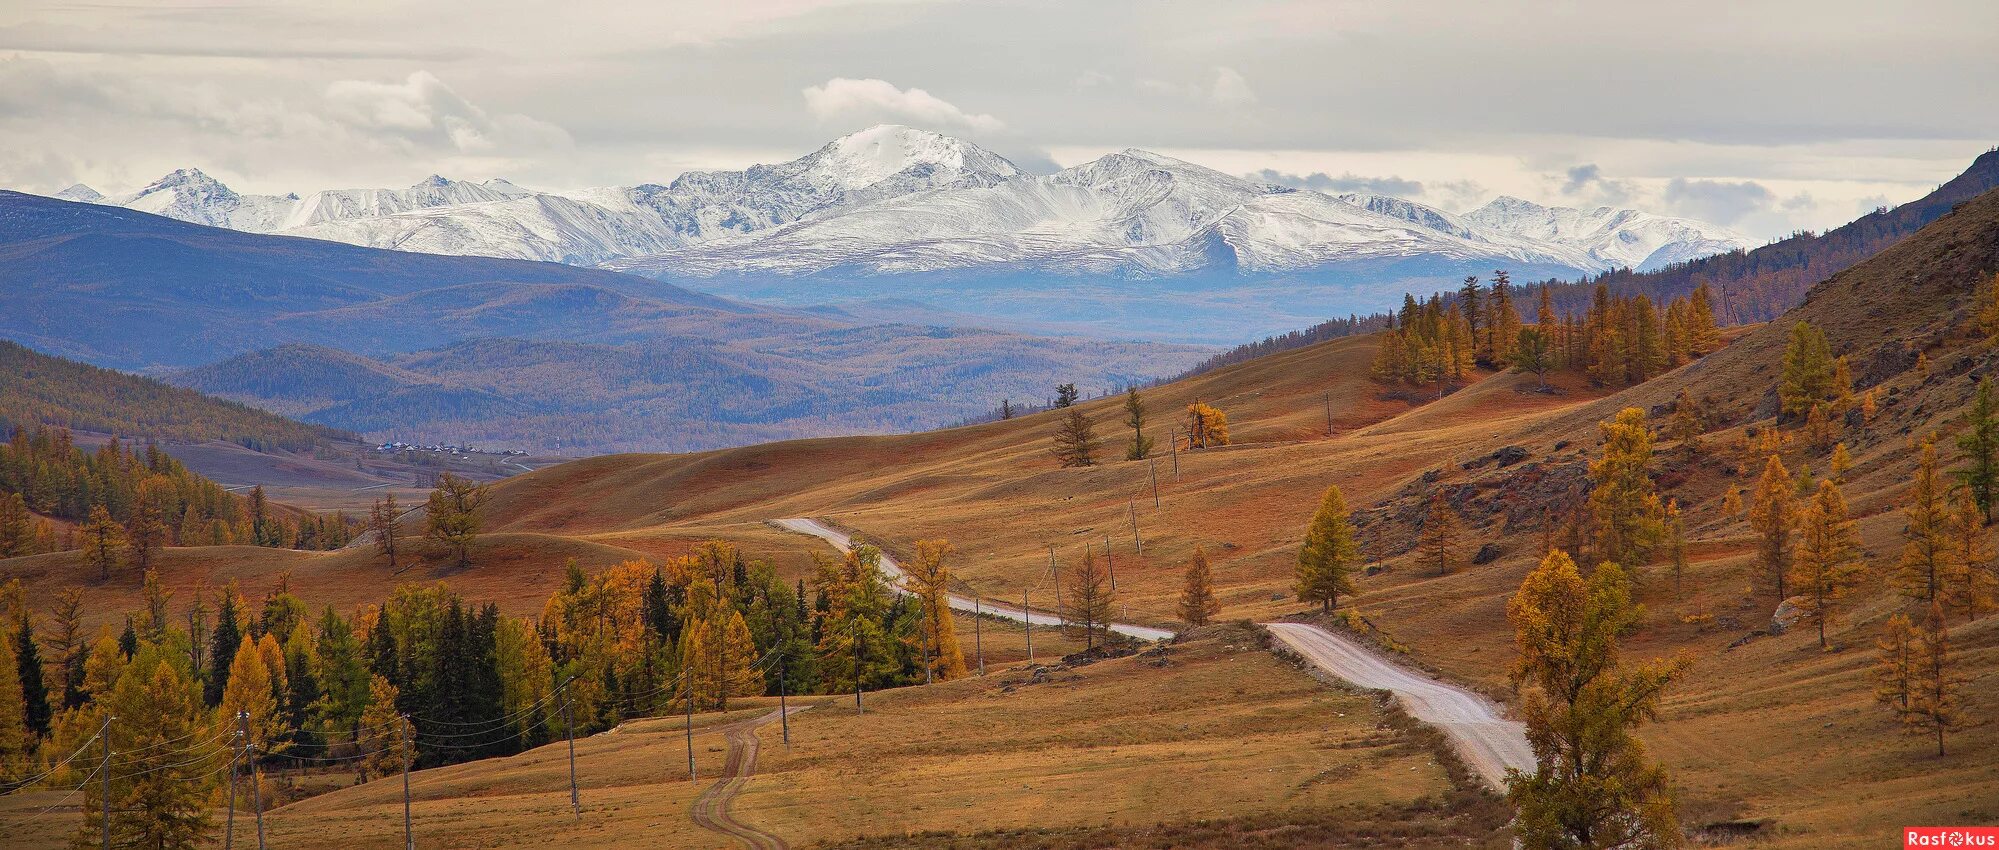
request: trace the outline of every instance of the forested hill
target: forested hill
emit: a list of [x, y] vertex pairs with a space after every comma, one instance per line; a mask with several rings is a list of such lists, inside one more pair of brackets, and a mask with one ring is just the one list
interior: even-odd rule
[[157, 440], [221, 440], [260, 450], [271, 448], [299, 450], [351, 436], [334, 429], [295, 422], [255, 408], [206, 396], [196, 391], [145, 378], [42, 354], [12, 342], [0, 340], [0, 434], [38, 424]]

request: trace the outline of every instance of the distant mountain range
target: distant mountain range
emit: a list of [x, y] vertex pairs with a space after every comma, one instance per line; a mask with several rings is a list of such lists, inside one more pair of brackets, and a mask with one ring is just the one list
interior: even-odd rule
[[1256, 182], [1142, 150], [1125, 150], [1051, 175], [1035, 176], [969, 141], [889, 124], [842, 137], [795, 161], [734, 172], [691, 172], [668, 183], [558, 193], [531, 191], [499, 179], [473, 184], [434, 176], [407, 189], [336, 190], [284, 196], [241, 195], [194, 168], [177, 171], [136, 192], [111, 198], [77, 185], [57, 196], [256, 233], [281, 233], [397, 250], [598, 265], [735, 297], [801, 306], [905, 301], [909, 318], [933, 319], [947, 307], [968, 322], [1111, 337], [1227, 342], [1379, 305], [1374, 300], [1418, 280], [1508, 269], [1524, 277], [1572, 276], [1621, 268], [1651, 269], [1753, 245], [1747, 237], [1712, 224], [1607, 207], [1577, 211], [1504, 197], [1462, 215], [1384, 196], [1329, 194]]
[[[367, 436], [545, 451], [682, 450], [803, 436], [919, 430], [983, 415], [1005, 398], [1040, 401], [1061, 381], [1101, 390], [1185, 370], [1209, 349], [884, 322], [841, 310], [800, 311], [739, 303], [631, 275], [548, 263], [388, 251], [309, 239], [241, 233], [118, 208], [0, 191], [0, 337], [91, 364], [152, 373], [184, 385]], [[878, 314], [907, 312], [901, 305], [883, 304]]]

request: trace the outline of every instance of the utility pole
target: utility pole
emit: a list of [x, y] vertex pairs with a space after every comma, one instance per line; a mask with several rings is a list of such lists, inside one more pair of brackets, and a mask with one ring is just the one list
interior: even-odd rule
[[1138, 554], [1142, 554], [1142, 543], [1136, 519], [1135, 504], [1135, 497], [1133, 497], [1129, 504], [1129, 515], [1132, 532], [1134, 536], [1134, 551]]
[[1177, 451], [1179, 432], [1176, 426], [1172, 432], [1172, 438], [1169, 444], [1172, 467], [1172, 478], [1177, 481], [1178, 473], [1178, 455]]
[[688, 766], [690, 782], [697, 781], [695, 757], [692, 732], [693, 707], [692, 690], [692, 677], [689, 670], [684, 669], [682, 674], [686, 716], [685, 727]]
[[[932, 666], [929, 651], [930, 636], [928, 632], [930, 615], [927, 609], [927, 604], [919, 604], [919, 621], [918, 626], [921, 631], [919, 635], [920, 650], [924, 666], [925, 678], [926, 685], [933, 684]], [[941, 654], [941, 645], [939, 649]]]
[[225, 830], [224, 850], [229, 850], [233, 845], [233, 826], [236, 802], [238, 771], [239, 762], [241, 757], [242, 736], [240, 732], [235, 732], [231, 734], [234, 739], [231, 746], [231, 759], [229, 767], [229, 788]]
[[114, 717], [107, 713], [100, 730], [103, 754], [100, 770], [102, 777], [101, 795], [102, 841], [103, 850], [111, 850], [111, 760], [113, 752], [110, 724]]
[[1151, 482], [1151, 486], [1155, 510], [1160, 509], [1160, 499], [1158, 485], [1156, 465], [1156, 459], [1152, 458], [1148, 458], [1148, 465]]
[[1055, 548], [1051, 543], [1049, 547], [1050, 573], [1053, 584], [1055, 598], [1054, 603], [1059, 626], [1066, 624], [1062, 611], [1059, 570], [1056, 558]]
[[1106, 566], [1111, 592], [1115, 593], [1117, 589], [1117, 581], [1115, 576], [1114, 561], [1112, 550], [1112, 542], [1109, 534], [1105, 534], [1106, 552]]
[[786, 687], [785, 683], [787, 655], [781, 652], [778, 659], [779, 665], [780, 715], [783, 743], [788, 747], [789, 743], [788, 720], [788, 710], [786, 706]]
[[1028, 591], [1023, 588], [1023, 600], [1021, 608], [1022, 617], [1025, 627], [1027, 661], [1031, 664], [1033, 660], [1032, 631], [1032, 620], [1029, 605]]
[[1331, 403], [1331, 395], [1328, 391], [1325, 396], [1325, 404], [1326, 432], [1328, 437], [1333, 436], [1333, 425]]
[[414, 757], [414, 745], [411, 739], [412, 724], [407, 715], [399, 715], [401, 746], [405, 836], [406, 840], [406, 850], [415, 850], [411, 817], [410, 770]]
[[864, 715], [864, 709], [862, 693], [862, 669], [864, 649], [864, 638], [858, 630], [859, 619], [857, 615], [853, 621], [852, 630], [855, 647], [854, 665], [855, 685], [855, 696], [857, 715]]
[[580, 799], [576, 779], [573, 722], [571, 716], [571, 697], [566, 691], [566, 687], [569, 682], [565, 681], [563, 699], [563, 715], [567, 742], [569, 775], [572, 809], [576, 818], [580, 821]]
[[975, 652], [977, 659], [979, 676], [985, 676], [985, 668], [983, 659], [982, 640], [982, 615], [980, 598], [976, 594], [974, 598], [975, 608], [975, 616], [974, 620], [975, 630]]

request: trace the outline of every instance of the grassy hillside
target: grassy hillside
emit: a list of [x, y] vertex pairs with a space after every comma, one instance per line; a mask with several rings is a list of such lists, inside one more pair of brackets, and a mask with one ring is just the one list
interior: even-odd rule
[[346, 436], [329, 428], [299, 423], [246, 405], [208, 397], [196, 391], [36, 352], [16, 343], [0, 340], [0, 430], [39, 424], [136, 437], [185, 441], [218, 440], [249, 446], [301, 450]]

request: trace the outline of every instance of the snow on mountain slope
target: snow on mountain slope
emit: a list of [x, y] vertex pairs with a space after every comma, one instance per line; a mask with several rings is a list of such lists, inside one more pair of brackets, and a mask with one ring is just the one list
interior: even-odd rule
[[622, 212], [582, 201], [550, 194], [530, 194], [478, 202], [416, 209], [388, 215], [340, 218], [286, 229], [281, 233], [381, 248], [439, 254], [485, 256], [591, 265], [635, 252], [661, 252], [679, 243], [658, 218], [638, 210]]
[[295, 195], [279, 196], [240, 195], [198, 169], [178, 169], [134, 193], [101, 198], [96, 203], [118, 206], [194, 223], [260, 233], [271, 232], [279, 228], [299, 199]]
[[1755, 247], [1755, 242], [1747, 236], [1720, 226], [1689, 219], [1661, 216], [1634, 210], [1599, 207], [1589, 210], [1546, 206], [1504, 195], [1467, 214], [1462, 218], [1490, 229], [1544, 241], [1564, 243], [1582, 248], [1604, 268], [1630, 267], [1642, 271], [1715, 254]]
[[95, 202], [100, 200], [105, 196], [88, 186], [77, 182], [53, 195], [56, 199], [78, 202]]

